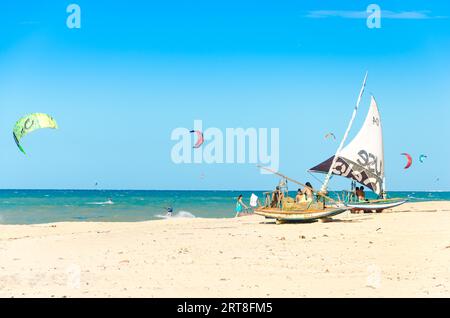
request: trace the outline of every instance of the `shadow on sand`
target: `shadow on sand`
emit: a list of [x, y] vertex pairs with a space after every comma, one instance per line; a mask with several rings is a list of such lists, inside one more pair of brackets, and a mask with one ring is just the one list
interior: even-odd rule
[[279, 221], [275, 219], [270, 218], [266, 218], [266, 220], [259, 223], [260, 224], [301, 224], [322, 223], [359, 223], [365, 220], [370, 220], [371, 218], [366, 217], [368, 218], [352, 219], [347, 220], [345, 219], [332, 219], [334, 218], [326, 219], [314, 220], [294, 221]]

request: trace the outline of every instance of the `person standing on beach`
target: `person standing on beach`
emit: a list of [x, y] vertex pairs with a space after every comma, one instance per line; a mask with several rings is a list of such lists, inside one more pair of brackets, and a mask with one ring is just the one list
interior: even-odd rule
[[249, 208], [243, 203], [243, 196], [244, 195], [240, 194], [237, 199], [236, 206], [236, 213], [235, 217], [238, 217], [241, 212], [242, 212], [244, 208], [247, 209]]

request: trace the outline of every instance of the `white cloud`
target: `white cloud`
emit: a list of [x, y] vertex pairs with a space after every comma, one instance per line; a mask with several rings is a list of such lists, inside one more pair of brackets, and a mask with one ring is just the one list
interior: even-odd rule
[[[310, 18], [326, 18], [335, 17], [347, 19], [367, 19], [369, 14], [365, 11], [336, 10], [317, 10], [315, 11], [310, 11], [303, 17]], [[398, 19], [421, 20], [430, 19], [447, 18], [440, 16], [432, 16], [429, 11], [405, 11], [397, 12], [386, 10], [381, 10], [381, 17], [384, 19]]]

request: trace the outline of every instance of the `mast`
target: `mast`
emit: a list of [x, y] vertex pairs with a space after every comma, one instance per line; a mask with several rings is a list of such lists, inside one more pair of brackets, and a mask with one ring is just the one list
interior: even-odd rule
[[346, 131], [342, 140], [338, 148], [334, 157], [331, 165], [325, 179], [320, 191], [323, 193], [326, 193], [328, 186], [332, 173], [334, 166], [335, 165], [338, 158], [338, 156], [344, 146], [344, 145], [349, 133], [352, 126], [358, 110], [359, 106], [365, 87], [368, 74], [368, 72], [366, 72], [364, 79], [358, 98], [350, 121]]

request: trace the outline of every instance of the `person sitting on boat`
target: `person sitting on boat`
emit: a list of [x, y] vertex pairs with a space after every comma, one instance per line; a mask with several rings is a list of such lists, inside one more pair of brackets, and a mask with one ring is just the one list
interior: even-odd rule
[[349, 202], [353, 202], [357, 200], [358, 199], [359, 187], [357, 186], [356, 185], [355, 181], [352, 181], [351, 187], [351, 191], [348, 192], [348, 200]]
[[302, 192], [305, 196], [306, 197], [306, 201], [312, 201], [314, 196], [313, 189], [313, 188], [310, 182], [306, 182], [305, 185], [304, 190], [303, 188]]
[[358, 187], [356, 187], [354, 191], [354, 193], [357, 199], [359, 197], [360, 193], [360, 188]]
[[271, 207], [274, 208], [280, 208], [281, 203], [284, 197], [284, 195], [282, 191], [281, 191], [279, 186], [277, 186], [275, 191], [272, 194], [272, 198]]
[[357, 192], [358, 199], [361, 201], [365, 201], [365, 195], [364, 188], [362, 185]]
[[304, 202], [304, 198], [305, 198], [304, 194], [302, 193], [302, 189], [299, 188], [296, 195], [295, 199], [295, 203], [299, 203]]
[[295, 200], [296, 203], [310, 202], [312, 201], [314, 196], [313, 191], [312, 185], [308, 182], [306, 182], [305, 185], [304, 189], [298, 189], [298, 191]]
[[236, 206], [236, 213], [235, 217], [238, 217], [241, 212], [242, 214], [243, 208], [248, 209], [248, 208], [243, 202], [243, 196], [244, 195], [240, 194], [237, 199]]

